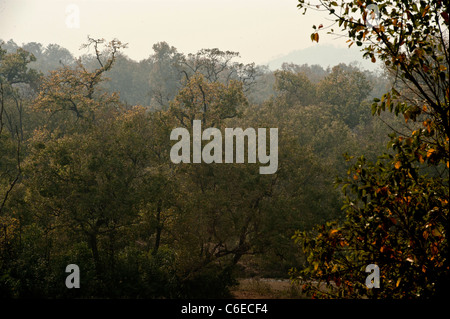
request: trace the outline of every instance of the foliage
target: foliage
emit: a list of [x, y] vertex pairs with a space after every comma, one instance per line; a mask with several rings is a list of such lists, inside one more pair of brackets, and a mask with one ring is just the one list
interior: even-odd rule
[[[351, 297], [398, 298], [437, 297], [446, 295], [450, 268], [448, 243], [449, 221], [448, 200], [449, 124], [448, 57], [448, 38], [444, 34], [448, 27], [448, 5], [440, 1], [422, 2], [408, 1], [396, 2], [384, 1], [376, 3], [383, 17], [374, 27], [366, 23], [371, 12], [367, 9], [370, 2], [352, 1], [347, 2], [321, 1], [321, 8], [325, 8], [343, 30], [348, 32], [349, 42], [364, 46], [365, 55], [375, 61], [378, 57], [399, 82], [380, 99], [375, 99], [371, 112], [379, 114], [386, 109], [404, 117], [405, 121], [411, 123], [409, 133], [391, 134], [389, 146], [391, 152], [383, 155], [374, 163], [361, 157], [348, 169], [348, 177], [340, 181], [343, 185], [345, 219], [340, 222], [330, 223], [317, 227], [315, 233], [298, 232], [294, 237], [303, 248], [308, 257], [308, 263], [299, 273], [293, 271], [293, 277], [302, 280], [312, 280], [326, 281], [328, 289], [321, 289], [307, 281], [306, 286], [315, 296], [328, 297]], [[364, 282], [364, 268], [373, 263], [380, 267], [382, 289], [366, 289]], [[299, 8], [309, 8], [305, 1], [299, 1]]]
[[[340, 153], [380, 150], [385, 130], [379, 122], [362, 120], [371, 110], [362, 108], [374, 77], [342, 64], [339, 70], [305, 66], [285, 65], [282, 70], [274, 72], [262, 67], [238, 62], [238, 52], [204, 49], [186, 56], [164, 42], [155, 44], [149, 58], [136, 63], [121, 52], [125, 45], [116, 39], [107, 44], [103, 39], [89, 39], [85, 47], [94, 52], [75, 60], [61, 47], [29, 43], [24, 46], [36, 55], [36, 61], [27, 53], [21, 53], [25, 60], [6, 52], [2, 55], [13, 61], [28, 82], [12, 84], [4, 79], [3, 86], [17, 90], [1, 98], [9, 115], [19, 97], [22, 108], [11, 128], [22, 118], [23, 138], [5, 127], [0, 138], [0, 175], [2, 190], [9, 190], [0, 213], [0, 295], [11, 297], [92, 298], [227, 298], [238, 274], [252, 273], [286, 277], [290, 266], [305, 261], [305, 254], [297, 251], [291, 237], [298, 229], [305, 230], [339, 216], [342, 196], [332, 185], [335, 174], [343, 177], [346, 164]], [[170, 131], [176, 127], [190, 128], [194, 119], [203, 120], [202, 127], [215, 127], [223, 131], [227, 127], [279, 128], [279, 169], [275, 175], [259, 175], [258, 164], [173, 164], [170, 160]], [[326, 95], [318, 96], [318, 88], [329, 85], [345, 91], [347, 84], [358, 90], [359, 95], [346, 104], [348, 110], [359, 115], [351, 126]], [[65, 267], [72, 263], [80, 265], [82, 289], [66, 289], [65, 284]], [[45, 74], [42, 78], [28, 67], [40, 67]], [[19, 49], [10, 40], [5, 46], [10, 51]], [[335, 72], [347, 80], [339, 84], [334, 77]], [[357, 81], [370, 84], [358, 89]]]

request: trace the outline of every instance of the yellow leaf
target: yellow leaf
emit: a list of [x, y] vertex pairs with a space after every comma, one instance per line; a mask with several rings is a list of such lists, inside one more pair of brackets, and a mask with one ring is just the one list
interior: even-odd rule
[[424, 17], [427, 13], [430, 7], [430, 5], [427, 5], [424, 10], [422, 14], [422, 17]]
[[419, 159], [420, 163], [424, 163], [424, 160], [421, 154], [419, 154]]
[[396, 287], [398, 287], [401, 281], [401, 277], [397, 280]]
[[405, 119], [405, 122], [408, 122], [409, 118], [409, 114], [408, 113], [404, 113], [403, 115]]
[[442, 236], [439, 230], [435, 228], [435, 229], [432, 230], [433, 237], [434, 236], [438, 237]]

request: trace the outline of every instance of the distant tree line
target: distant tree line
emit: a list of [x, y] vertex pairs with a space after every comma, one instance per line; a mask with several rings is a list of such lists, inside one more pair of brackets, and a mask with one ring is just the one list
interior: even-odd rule
[[[289, 277], [289, 268], [305, 263], [308, 257], [291, 238], [299, 231], [309, 231], [316, 225], [345, 218], [340, 208], [345, 197], [334, 185], [336, 177], [344, 178], [349, 165], [342, 154], [365, 154], [372, 159], [385, 150], [389, 129], [405, 130], [404, 122], [387, 116], [371, 117], [371, 99], [384, 93], [394, 78], [388, 74], [378, 75], [344, 64], [325, 69], [319, 66], [284, 64], [280, 70], [272, 71], [266, 67], [238, 62], [239, 53], [214, 49], [203, 49], [194, 54], [183, 54], [164, 42], [155, 44], [150, 57], [136, 63], [123, 53], [125, 46], [119, 41], [88, 38], [85, 48], [91, 53], [76, 58], [67, 50], [55, 44], [45, 46], [34, 42], [18, 46], [11, 40], [0, 44], [0, 293], [4, 297], [86, 297], [175, 298], [226, 297], [239, 276]], [[227, 127], [279, 127], [279, 169], [275, 175], [259, 175], [257, 164], [173, 164], [169, 159], [171, 130], [176, 127], [190, 128], [193, 119], [202, 119], [206, 125], [223, 129]], [[66, 289], [64, 268], [69, 264], [78, 264], [81, 272], [81, 289]]]

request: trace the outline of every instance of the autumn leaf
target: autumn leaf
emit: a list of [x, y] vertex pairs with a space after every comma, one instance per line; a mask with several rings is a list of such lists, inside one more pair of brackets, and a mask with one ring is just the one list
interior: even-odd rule
[[421, 154], [418, 155], [419, 161], [422, 165], [424, 162], [424, 160]]
[[438, 245], [439, 244], [436, 243], [432, 244], [430, 248], [431, 250], [432, 255], [437, 255], [439, 251], [438, 249]]
[[422, 14], [422, 17], [424, 17], [427, 13], [430, 7], [430, 5], [427, 5], [424, 10]]
[[403, 115], [405, 119], [406, 124], [407, 123], [410, 117], [409, 118], [409, 113], [407, 112], [406, 111]]
[[441, 12], [441, 15], [444, 19], [447, 25], [449, 22], [449, 16], [447, 12]]

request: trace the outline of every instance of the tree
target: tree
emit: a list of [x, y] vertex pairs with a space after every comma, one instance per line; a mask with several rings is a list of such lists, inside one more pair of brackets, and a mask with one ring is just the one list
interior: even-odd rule
[[119, 94], [121, 102], [127, 106], [141, 105], [146, 106], [151, 105], [150, 98], [148, 90], [149, 74], [151, 70], [151, 64], [148, 60], [144, 60], [137, 62], [131, 59], [121, 52], [118, 52], [114, 65], [111, 69], [104, 73], [105, 76], [101, 86], [111, 94], [115, 92]]
[[216, 48], [212, 49], [201, 49], [197, 53], [185, 55], [178, 52], [176, 48], [171, 46], [165, 42], [161, 42], [153, 45], [154, 54], [148, 59], [151, 64], [151, 69], [149, 77], [150, 93], [153, 102], [158, 108], [167, 109], [170, 101], [174, 99], [180, 89], [185, 86], [185, 81], [189, 81], [190, 77], [201, 73], [206, 81], [213, 83], [221, 83], [227, 85], [233, 81], [241, 82], [243, 86], [244, 92], [249, 91], [255, 83], [257, 77], [261, 75], [262, 71], [253, 63], [247, 64], [240, 63], [234, 60], [239, 58], [239, 53], [231, 51], [222, 51]]
[[183, 64], [185, 67], [184, 72], [187, 76], [190, 74], [201, 73], [210, 82], [221, 82], [227, 85], [232, 80], [242, 82], [245, 92], [254, 84], [255, 79], [259, 73], [258, 69], [254, 63], [245, 64], [233, 61], [235, 58], [239, 58], [239, 53], [232, 51], [222, 51], [216, 47], [212, 49], [201, 49], [195, 54], [189, 54], [187, 58], [184, 59]]
[[281, 69], [285, 71], [290, 71], [296, 73], [301, 73], [305, 74], [312, 83], [316, 84], [321, 80], [329, 73], [329, 69], [325, 69], [321, 66], [316, 64], [314, 65], [302, 64], [304, 65], [299, 65], [292, 63], [285, 63], [287, 62], [283, 63]]
[[169, 106], [169, 101], [173, 100], [182, 85], [183, 74], [181, 72], [181, 64], [184, 59], [184, 55], [178, 52], [176, 48], [164, 42], [160, 42], [153, 45], [154, 54], [149, 59], [151, 66], [149, 77], [150, 94], [152, 101], [152, 105], [155, 104], [157, 108], [161, 108], [167, 110]]
[[[1, 151], [0, 156], [0, 188], [1, 192], [0, 203], [0, 215], [1, 215], [9, 195], [21, 175], [21, 143], [24, 139], [24, 102], [28, 93], [34, 88], [36, 88], [39, 77], [39, 73], [29, 68], [28, 64], [35, 61], [35, 57], [28, 52], [20, 48], [14, 53], [8, 53], [0, 47], [0, 147]], [[8, 133], [3, 131], [6, 126]]]
[[368, 97], [372, 89], [371, 85], [364, 73], [353, 67], [340, 64], [333, 67], [330, 73], [317, 84], [317, 96], [318, 100], [332, 106], [334, 114], [339, 117], [352, 129], [363, 120], [362, 119], [370, 114], [370, 110], [361, 103]]
[[[363, 46], [364, 55], [375, 61], [379, 58], [395, 76], [397, 84], [380, 99], [375, 99], [372, 108], [373, 114], [379, 114], [386, 109], [404, 117], [405, 121], [412, 123], [412, 129], [405, 133], [395, 132], [391, 135], [390, 152], [380, 157], [375, 164], [360, 156], [348, 171], [348, 178], [341, 180], [345, 197], [343, 221], [324, 224], [311, 233], [298, 232], [295, 237], [304, 249], [309, 261], [304, 269], [293, 275], [298, 279], [308, 279], [305, 287], [323, 297], [359, 297], [363, 296], [387, 298], [420, 298], [444, 296], [448, 294], [448, 280], [450, 273], [450, 262], [448, 244], [449, 224], [449, 94], [448, 3], [437, 0], [428, 2], [406, 1], [381, 1], [376, 4], [383, 17], [374, 24], [367, 21], [377, 12], [369, 7], [370, 2], [352, 1], [338, 3], [334, 1], [320, 1], [319, 8], [326, 9], [349, 38], [348, 42]], [[373, 262], [380, 267], [382, 289], [368, 289], [364, 283], [365, 276], [364, 268]], [[329, 291], [321, 291], [311, 283], [311, 279], [327, 282]], [[306, 1], [300, 0], [298, 6], [306, 10], [312, 8]], [[319, 39], [317, 31], [310, 36], [315, 42]]]
[[180, 90], [175, 98], [171, 103], [170, 110], [171, 114], [177, 119], [182, 126], [190, 128], [193, 120], [200, 119], [205, 127], [220, 127], [224, 120], [236, 117], [240, 108], [248, 104], [247, 100], [243, 92], [243, 83], [232, 79], [228, 85], [218, 82], [210, 82], [200, 73], [194, 73], [187, 81], [184, 87]]
[[287, 105], [291, 105], [295, 104], [302, 105], [309, 105], [313, 104], [316, 99], [316, 87], [309, 80], [307, 76], [302, 73], [295, 73], [288, 71], [280, 70], [275, 72], [275, 88], [280, 94], [284, 96]]
[[[141, 106], [125, 112], [117, 113], [115, 117], [107, 116], [97, 121], [97, 125], [82, 131], [54, 138], [52, 133], [44, 129], [36, 133], [31, 142], [31, 151], [24, 168], [27, 179], [25, 183], [30, 196], [26, 200], [28, 207], [33, 213], [38, 224], [47, 231], [50, 238], [59, 239], [60, 251], [51, 251], [55, 254], [67, 253], [72, 245], [85, 243], [90, 250], [92, 262], [95, 268], [95, 278], [100, 286], [96, 288], [96, 294], [109, 294], [100, 287], [108, 287], [118, 282], [121, 275], [118, 269], [120, 265], [119, 257], [123, 248], [131, 245], [127, 240], [141, 240], [148, 242], [152, 234], [156, 233], [156, 238], [152, 248], [153, 254], [157, 253], [161, 239], [161, 231], [169, 209], [171, 195], [168, 178], [161, 170], [161, 161], [157, 159], [167, 151], [159, 140], [157, 122], [147, 115]], [[157, 225], [150, 225], [149, 231], [144, 238], [141, 231], [149, 216], [154, 214]]]
[[88, 43], [83, 47], [94, 47], [95, 57], [99, 67], [92, 71], [88, 70], [79, 58], [74, 68], [64, 65], [60, 69], [50, 72], [50, 75], [44, 79], [39, 95], [34, 102], [34, 109], [48, 113], [52, 117], [61, 111], [64, 116], [77, 120], [84, 119], [95, 121], [95, 111], [108, 107], [113, 108], [118, 108], [120, 103], [117, 94], [102, 93], [98, 84], [103, 80], [103, 74], [110, 69], [115, 61], [117, 52], [126, 46], [116, 39], [111, 41], [106, 47], [109, 51], [109, 55], [105, 58], [102, 58], [101, 47], [105, 41], [104, 39], [98, 39], [88, 38]]

